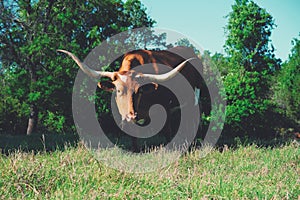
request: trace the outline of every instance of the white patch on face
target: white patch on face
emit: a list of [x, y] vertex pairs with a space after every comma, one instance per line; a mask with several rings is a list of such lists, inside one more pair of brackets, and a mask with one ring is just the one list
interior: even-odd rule
[[129, 78], [125, 75], [120, 75], [119, 73], [120, 80], [125, 83], [127, 82], [127, 78]]

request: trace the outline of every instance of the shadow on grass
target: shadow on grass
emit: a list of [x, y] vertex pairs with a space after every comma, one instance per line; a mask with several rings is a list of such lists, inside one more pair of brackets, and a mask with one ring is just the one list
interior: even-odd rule
[[0, 134], [0, 152], [3, 154], [8, 154], [12, 152], [18, 151], [29, 152], [46, 152], [58, 150], [64, 150], [66, 146], [77, 146], [79, 140], [79, 136], [76, 134], [71, 133], [67, 134], [49, 133], [45, 133], [47, 134], [33, 134], [28, 136], [26, 135], [16, 135], [4, 134]]
[[[65, 148], [71, 146], [76, 147], [80, 139], [78, 134], [71, 133], [67, 134], [55, 133], [47, 133], [45, 134], [20, 135], [0, 134], [0, 152], [7, 155], [15, 151], [30, 152], [38, 153], [39, 152], [50, 152], [58, 150], [63, 152]], [[290, 143], [295, 140], [291, 134], [274, 137], [270, 138], [248, 137], [238, 137], [230, 136], [223, 134], [217, 143], [215, 147], [221, 151], [225, 148], [230, 148], [234, 149], [239, 147], [244, 146], [254, 145], [258, 147], [270, 148], [274, 148], [281, 147]], [[130, 150], [132, 146], [132, 142], [130, 138], [122, 137], [113, 134], [108, 138], [119, 147], [125, 150]], [[160, 146], [162, 141], [165, 141], [165, 138], [161, 136], [148, 141], [144, 140], [138, 140], [140, 152], [144, 152], [148, 148], [152, 148], [155, 146]], [[195, 142], [192, 146], [198, 148], [202, 146], [201, 139], [197, 138]]]

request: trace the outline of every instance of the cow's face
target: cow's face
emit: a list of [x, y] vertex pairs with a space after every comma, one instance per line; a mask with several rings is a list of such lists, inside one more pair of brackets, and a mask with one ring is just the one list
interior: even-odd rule
[[117, 106], [119, 112], [121, 116], [123, 121], [125, 120], [128, 122], [135, 122], [141, 125], [145, 122], [149, 121], [148, 109], [148, 105], [144, 105], [142, 96], [149, 95], [156, 90], [158, 86], [156, 83], [147, 84], [141, 87], [143, 80], [143, 74], [138, 74], [132, 70], [127, 72], [116, 73], [113, 81], [103, 81], [98, 83], [98, 87], [107, 91], [115, 91], [115, 99]]
[[136, 77], [136, 73], [133, 71], [127, 71], [129, 72], [116, 73], [116, 74], [113, 81], [109, 81], [101, 82], [98, 83], [98, 87], [107, 91], [115, 91], [116, 93], [115, 98], [118, 109], [122, 119], [128, 121], [128, 122], [136, 120], [137, 112], [134, 107], [134, 105], [138, 105], [139, 103], [139, 99], [133, 97], [137, 95], [140, 86], [139, 82]]

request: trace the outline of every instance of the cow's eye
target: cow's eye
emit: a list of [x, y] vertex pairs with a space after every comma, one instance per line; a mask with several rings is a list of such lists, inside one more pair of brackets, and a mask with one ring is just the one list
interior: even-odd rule
[[118, 89], [117, 91], [117, 95], [121, 95], [120, 96], [124, 94], [124, 90], [122, 90]]

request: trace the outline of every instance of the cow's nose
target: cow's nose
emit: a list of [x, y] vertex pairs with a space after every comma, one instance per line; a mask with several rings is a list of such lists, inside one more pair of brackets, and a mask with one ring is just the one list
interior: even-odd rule
[[128, 122], [133, 121], [134, 121], [136, 117], [136, 113], [130, 112], [130, 113], [126, 115], [126, 119]]

